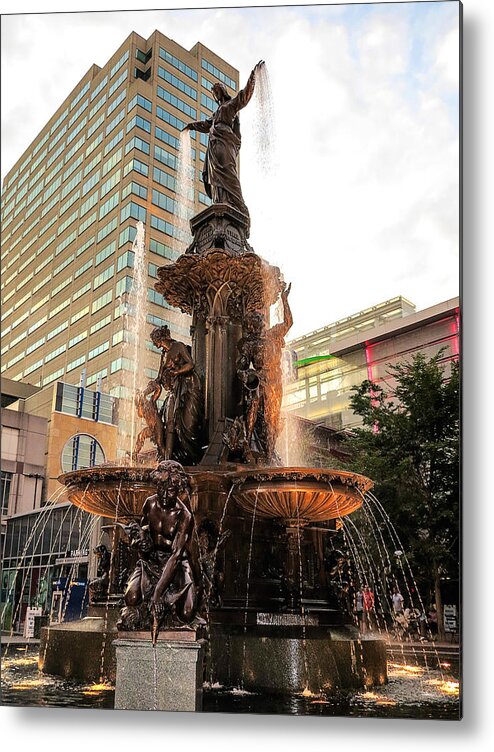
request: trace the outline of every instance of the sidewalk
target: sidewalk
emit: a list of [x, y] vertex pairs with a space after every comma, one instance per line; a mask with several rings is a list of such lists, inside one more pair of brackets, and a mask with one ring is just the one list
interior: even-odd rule
[[462, 646], [458, 643], [431, 641], [403, 641], [389, 639], [385, 640], [389, 648], [402, 650], [402, 648], [410, 650], [425, 649], [429, 651], [448, 652], [459, 654], [461, 647]]
[[25, 638], [22, 634], [17, 634], [11, 635], [8, 633], [3, 632], [1, 635], [1, 645], [14, 645], [20, 647], [24, 646], [27, 647], [31, 646], [36, 647], [40, 645], [40, 640], [36, 638]]

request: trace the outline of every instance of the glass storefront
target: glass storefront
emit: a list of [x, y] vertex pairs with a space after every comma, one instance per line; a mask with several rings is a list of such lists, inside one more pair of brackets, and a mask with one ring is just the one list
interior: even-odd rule
[[[3, 630], [19, 629], [24, 620], [27, 606], [40, 606], [46, 615], [50, 612], [54, 582], [65, 581], [68, 589], [73, 582], [87, 584], [89, 544], [91, 533], [97, 518], [70, 504], [66, 503], [44, 508], [37, 512], [8, 519], [5, 531], [0, 596], [0, 612]], [[85, 604], [81, 600], [81, 611]]]

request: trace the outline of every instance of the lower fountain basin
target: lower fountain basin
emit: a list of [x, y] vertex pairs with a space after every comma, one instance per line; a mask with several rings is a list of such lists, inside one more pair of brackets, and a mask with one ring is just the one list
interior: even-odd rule
[[234, 487], [233, 497], [243, 509], [260, 517], [280, 519], [287, 527], [302, 527], [310, 523], [339, 519], [352, 513], [362, 505], [363, 495], [373, 487], [373, 482], [364, 476], [342, 470], [276, 467], [240, 470], [229, 474]]

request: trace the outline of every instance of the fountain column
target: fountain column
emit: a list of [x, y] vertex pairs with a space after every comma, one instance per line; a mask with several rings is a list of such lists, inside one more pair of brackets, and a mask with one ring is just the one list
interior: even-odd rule
[[[203, 380], [205, 398], [204, 413], [206, 419], [208, 444], [224, 432], [226, 419], [233, 420], [242, 414], [241, 389], [237, 374], [238, 344], [244, 333], [243, 327], [247, 313], [258, 313], [268, 322], [269, 308], [278, 298], [284, 287], [279, 268], [270, 265], [253, 252], [247, 241], [249, 219], [227, 204], [214, 204], [191, 220], [193, 241], [187, 250], [175, 263], [158, 269], [158, 281], [155, 286], [169, 304], [192, 316], [192, 355], [198, 372]], [[206, 453], [204, 464], [219, 461]]]

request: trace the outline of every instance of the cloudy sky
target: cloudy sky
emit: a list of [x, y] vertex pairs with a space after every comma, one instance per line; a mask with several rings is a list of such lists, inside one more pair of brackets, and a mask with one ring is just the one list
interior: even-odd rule
[[[458, 4], [453, 1], [379, 4], [234, 8], [185, 10], [13, 15], [2, 17], [2, 179], [92, 63], [103, 65], [132, 30], [147, 38], [156, 28], [188, 49], [200, 40], [238, 68], [244, 83], [254, 63], [261, 58], [267, 61], [273, 96], [275, 144], [271, 171], [266, 175], [260, 168], [256, 147], [259, 107], [252, 102], [241, 116], [243, 138], [241, 166], [243, 192], [252, 216], [251, 242], [258, 254], [281, 267], [286, 280], [292, 282], [291, 303], [295, 321], [290, 337], [302, 334], [401, 293], [421, 309], [458, 294], [459, 235], [458, 230], [458, 51], [459, 39]], [[30, 4], [17, 1], [16, 10], [32, 10]], [[40, 7], [51, 11], [59, 5], [44, 3]], [[5, 1], [1, 11], [12, 10]]]

